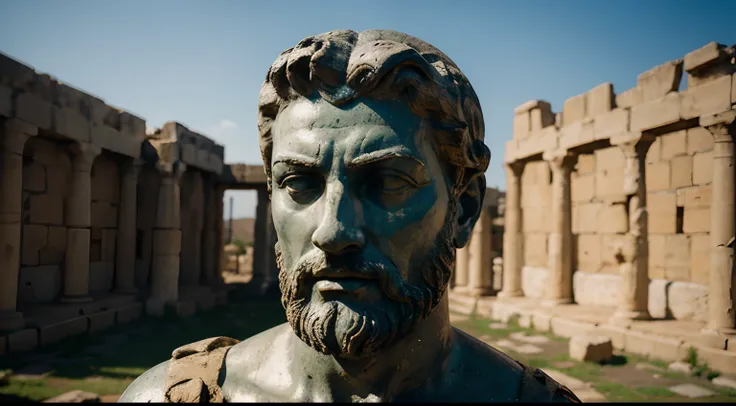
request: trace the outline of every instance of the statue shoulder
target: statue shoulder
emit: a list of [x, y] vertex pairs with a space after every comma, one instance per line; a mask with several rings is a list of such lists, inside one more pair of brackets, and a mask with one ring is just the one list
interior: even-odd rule
[[167, 360], [148, 370], [138, 377], [129, 385], [121, 396], [118, 402], [125, 403], [134, 402], [139, 403], [146, 403], [151, 402], [158, 403], [164, 401], [165, 393], [165, 386], [169, 361]]

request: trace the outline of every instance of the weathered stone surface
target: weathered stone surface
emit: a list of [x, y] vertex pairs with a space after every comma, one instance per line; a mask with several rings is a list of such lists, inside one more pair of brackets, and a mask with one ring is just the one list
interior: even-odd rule
[[712, 396], [717, 393], [697, 385], [693, 384], [686, 383], [670, 387], [669, 390], [683, 396], [690, 398], [699, 398]]
[[51, 129], [52, 119], [52, 112], [53, 106], [49, 103], [45, 101], [40, 97], [34, 94], [28, 93], [22, 93], [17, 95], [15, 101], [15, 116], [41, 129], [47, 130]]
[[642, 332], [633, 330], [628, 330], [624, 336], [624, 349], [628, 352], [646, 356], [650, 358], [668, 361], [676, 360], [681, 358], [681, 349], [683, 344], [682, 340], [657, 335], [646, 332]]
[[736, 389], [736, 380], [724, 376], [721, 376], [714, 378], [711, 382], [715, 385], [732, 389]]
[[708, 151], [704, 152], [695, 153], [693, 157], [693, 184], [698, 185], [704, 185], [712, 182], [713, 170], [713, 151]]
[[680, 113], [683, 119], [688, 119], [706, 115], [720, 113], [729, 110], [731, 106], [731, 75], [727, 75], [712, 80], [695, 87], [690, 87], [680, 94], [681, 100]]
[[102, 125], [94, 125], [91, 130], [91, 139], [93, 144], [120, 154], [136, 158], [140, 156], [142, 138], [132, 137], [129, 134], [118, 131], [110, 127]]
[[522, 267], [522, 290], [525, 296], [539, 298], [543, 297], [548, 276], [548, 271], [546, 268], [527, 266]]
[[665, 266], [667, 279], [675, 281], [689, 281], [690, 249], [690, 240], [688, 235], [680, 234], [675, 235], [670, 235], [666, 236], [665, 245], [666, 243]]
[[630, 110], [625, 108], [618, 108], [604, 112], [596, 116], [593, 125], [594, 139], [599, 140], [606, 139], [614, 135], [620, 134], [629, 131]]
[[613, 88], [613, 84], [609, 82], [596, 86], [587, 93], [587, 116], [596, 118], [600, 115], [611, 111], [615, 104], [615, 94]]
[[661, 159], [666, 160], [670, 160], [674, 157], [687, 154], [687, 130], [682, 130], [662, 135], [660, 138], [662, 142]]
[[701, 152], [708, 151], [713, 149], [714, 140], [712, 134], [706, 129], [702, 127], [695, 127], [687, 130], [687, 152], [690, 156], [697, 152]]
[[703, 285], [687, 282], [673, 282], [669, 289], [668, 302], [668, 306], [674, 318], [680, 320], [685, 320], [706, 321], [708, 316], [708, 287]]
[[675, 361], [677, 362], [673, 362], [668, 365], [668, 370], [670, 371], [677, 372], [689, 375], [691, 374], [693, 370], [693, 366], [688, 363], [680, 361]]
[[61, 108], [53, 106], [53, 131], [58, 134], [71, 140], [87, 143], [91, 141], [91, 126], [88, 120], [76, 110], [71, 108]]
[[568, 124], [567, 124], [559, 130], [559, 148], [565, 149], [569, 149], [590, 143], [595, 140], [593, 123], [590, 119], [584, 118]]
[[620, 277], [616, 275], [598, 274], [578, 271], [573, 274], [573, 292], [576, 303], [584, 306], [588, 305], [601, 306], [616, 306], [618, 303], [618, 288], [620, 281]]
[[663, 319], [667, 318], [667, 293], [671, 281], [660, 279], [651, 279], [649, 284], [648, 297], [648, 310], [651, 317], [656, 318]]
[[601, 247], [601, 236], [598, 234], [577, 234], [577, 241], [578, 271], [593, 273], [597, 272], [599, 270], [601, 263], [601, 255], [600, 251]]
[[663, 97], [637, 105], [631, 108], [630, 129], [636, 132], [649, 130], [678, 122], [680, 119], [680, 97], [678, 93], [671, 93]]
[[710, 208], [687, 208], [684, 210], [683, 231], [686, 233], [691, 233], [708, 232], [710, 228]]
[[42, 403], [100, 403], [100, 396], [94, 393], [81, 391], [82, 390], [75, 390], [47, 399]]
[[155, 251], [154, 254], [161, 255], [175, 255], [180, 253], [181, 249], [181, 230], [171, 229], [157, 229], [153, 231], [153, 246]]
[[595, 184], [596, 176], [592, 172], [583, 176], [571, 176], [571, 200], [574, 202], [590, 202], [595, 196]]
[[624, 233], [628, 231], [628, 215], [626, 205], [622, 203], [615, 203], [603, 205], [598, 213], [597, 226], [597, 231], [600, 233]]
[[639, 75], [637, 85], [640, 89], [643, 103], [663, 97], [669, 93], [678, 91], [682, 77], [683, 71], [683, 60], [674, 60], [655, 67], [650, 70]]
[[514, 115], [513, 124], [513, 136], [514, 140], [517, 140], [525, 138], [530, 135], [531, 127], [531, 116], [530, 112], [526, 111], [525, 112]]
[[611, 359], [613, 355], [613, 345], [610, 337], [591, 335], [578, 335], [571, 338], [569, 345], [569, 354], [571, 358], [580, 361], [599, 363], [607, 361]]
[[39, 335], [37, 329], [25, 329], [11, 333], [7, 336], [8, 346], [8, 352], [12, 354], [30, 351], [36, 348], [39, 342]]
[[674, 234], [676, 231], [676, 221], [677, 217], [676, 194], [669, 192], [660, 192], [656, 193], [651, 193], [647, 194], [648, 219], [648, 232], [654, 234]]
[[22, 303], [44, 303], [51, 302], [57, 298], [61, 289], [61, 271], [58, 265], [45, 265], [47, 266], [29, 267], [21, 268], [19, 272], [18, 287], [18, 301]]
[[693, 180], [693, 160], [692, 156], [687, 155], [683, 156], [679, 156], [672, 159], [671, 170], [671, 187], [676, 188], [680, 188], [690, 186], [692, 186]]
[[646, 165], [646, 172], [645, 176], [647, 191], [653, 192], [656, 191], [666, 191], [670, 189], [671, 173], [671, 169], [670, 162], [666, 161]]
[[684, 69], [689, 73], [705, 67], [721, 59], [724, 55], [724, 50], [725, 46], [714, 41], [709, 43], [704, 46], [685, 55], [684, 60]]
[[577, 121], [579, 121], [586, 117], [587, 113], [587, 93], [586, 93], [568, 98], [564, 103], [563, 110], [563, 125], [568, 126]]
[[68, 337], [84, 333], [88, 328], [88, 321], [87, 317], [78, 317], [76, 318], [67, 320], [50, 325], [41, 327], [39, 331], [40, 343], [44, 345], [56, 342]]
[[615, 100], [617, 108], [629, 108], [636, 105], [643, 103], [643, 99], [640, 87], [635, 87], [619, 93], [618, 93]]

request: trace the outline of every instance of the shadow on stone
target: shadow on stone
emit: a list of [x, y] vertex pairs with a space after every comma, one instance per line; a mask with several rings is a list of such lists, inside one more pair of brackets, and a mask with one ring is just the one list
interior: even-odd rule
[[601, 363], [601, 365], [605, 365], [618, 366], [627, 365], [628, 361], [626, 357], [621, 355], [612, 355], [614, 356], [610, 359]]

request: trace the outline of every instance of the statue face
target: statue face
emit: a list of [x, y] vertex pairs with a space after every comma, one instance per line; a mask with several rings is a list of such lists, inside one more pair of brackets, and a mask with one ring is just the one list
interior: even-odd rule
[[454, 254], [451, 239], [455, 203], [449, 193], [445, 173], [432, 144], [431, 128], [401, 103], [360, 99], [338, 108], [323, 100], [299, 99], [280, 112], [274, 124], [272, 160], [272, 214], [279, 241], [276, 247], [282, 298], [290, 324], [301, 339], [319, 351], [348, 358], [364, 356], [384, 348], [409, 331], [415, 322], [428, 314], [444, 290]]

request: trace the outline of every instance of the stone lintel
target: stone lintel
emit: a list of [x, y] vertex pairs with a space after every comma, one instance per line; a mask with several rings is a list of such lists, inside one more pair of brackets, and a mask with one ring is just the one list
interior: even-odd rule
[[610, 141], [611, 145], [618, 146], [635, 145], [641, 142], [655, 142], [656, 136], [652, 134], [639, 132], [625, 132], [610, 137]]
[[722, 124], [727, 126], [732, 124], [736, 119], [736, 107], [721, 113], [703, 116], [702, 115], [699, 119], [700, 126], [707, 127]]
[[187, 165], [181, 161], [168, 162], [160, 160], [156, 162], [155, 167], [162, 175], [175, 178], [179, 180], [187, 168]]
[[542, 100], [532, 100], [524, 103], [515, 108], [514, 113], [515, 115], [522, 114], [537, 108], [544, 110], [551, 111], [552, 108], [550, 103], [546, 101]]
[[38, 131], [37, 127], [21, 119], [15, 118], [4, 119], [4, 124], [6, 131], [13, 131], [22, 133], [29, 136], [33, 136], [37, 135]]
[[560, 149], [544, 151], [542, 159], [559, 167], [566, 165], [564, 164], [570, 165], [574, 160], [576, 154], [572, 153], [568, 150], [564, 148], [560, 148]]
[[684, 68], [686, 72], [690, 73], [720, 60], [726, 56], [726, 46], [718, 43], [714, 41], [709, 43], [704, 46], [685, 55], [684, 60]]

